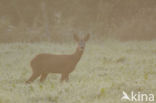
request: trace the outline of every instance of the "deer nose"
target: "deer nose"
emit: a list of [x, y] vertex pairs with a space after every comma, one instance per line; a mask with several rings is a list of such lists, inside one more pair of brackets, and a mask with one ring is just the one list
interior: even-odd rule
[[83, 45], [82, 47], [79, 48], [84, 49]]

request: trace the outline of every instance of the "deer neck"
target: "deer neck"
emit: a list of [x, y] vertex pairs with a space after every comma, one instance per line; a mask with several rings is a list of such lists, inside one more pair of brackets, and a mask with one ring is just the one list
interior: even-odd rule
[[75, 63], [76, 63], [80, 60], [83, 53], [83, 51], [81, 51], [77, 48], [74, 54], [73, 53]]

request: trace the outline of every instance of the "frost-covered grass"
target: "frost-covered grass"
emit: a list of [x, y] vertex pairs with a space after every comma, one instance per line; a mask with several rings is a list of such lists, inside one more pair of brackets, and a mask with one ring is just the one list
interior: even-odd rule
[[113, 41], [109, 40], [102, 43], [95, 43], [89, 42], [86, 47], [86, 49], [81, 59], [74, 72], [71, 72], [69, 82], [60, 83], [60, 74], [50, 74], [44, 83], [40, 83], [39, 80], [35, 80], [32, 84], [25, 84], [25, 81], [30, 77], [31, 73], [31, 68], [29, 63], [33, 57], [39, 53], [48, 53], [65, 54], [69, 54], [74, 52], [77, 44], [63, 44], [41, 43], [20, 43], [4, 44], [0, 44], [0, 103], [121, 103], [120, 99], [122, 95], [122, 91], [131, 92], [132, 90], [137, 92], [139, 91], [143, 93], [152, 93], [156, 95], [156, 41], [140, 42], [125, 42]]

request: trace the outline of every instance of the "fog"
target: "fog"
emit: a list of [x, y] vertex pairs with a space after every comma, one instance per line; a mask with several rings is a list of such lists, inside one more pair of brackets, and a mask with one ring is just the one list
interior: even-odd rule
[[94, 39], [99, 40], [103, 40], [107, 38], [113, 38], [126, 41], [129, 40], [151, 40], [156, 38], [155, 30], [156, 24], [155, 20], [156, 16], [156, 0], [10, 0], [12, 1], [6, 0], [0, 0], [0, 42], [25, 42], [48, 41], [52, 41], [56, 42], [63, 41], [68, 41], [71, 39], [71, 35], [76, 34], [85, 34], [90, 33]]
[[[156, 96], [156, 33], [156, 0], [0, 0], [0, 103], [120, 103], [133, 102], [133, 100], [122, 100], [126, 93], [132, 99], [130, 93], [134, 92], [134, 97], [138, 103], [142, 94], [151, 94]], [[60, 82], [61, 78], [68, 80]], [[73, 34], [77, 34], [74, 41]], [[151, 101], [145, 101], [146, 97], [142, 102], [143, 103]], [[89, 35], [84, 38], [82, 38], [89, 33]]]

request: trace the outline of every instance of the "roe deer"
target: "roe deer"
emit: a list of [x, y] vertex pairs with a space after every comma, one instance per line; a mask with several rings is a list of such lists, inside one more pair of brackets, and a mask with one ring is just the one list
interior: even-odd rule
[[31, 77], [26, 81], [26, 83], [30, 83], [34, 81], [37, 77], [41, 76], [40, 81], [41, 82], [43, 82], [46, 78], [49, 72], [50, 73], [60, 73], [61, 75], [61, 81], [65, 81], [64, 80], [68, 81], [69, 77], [69, 74], [74, 70], [82, 55], [85, 48], [85, 42], [89, 39], [90, 35], [89, 34], [87, 35], [82, 39], [81, 39], [76, 35], [74, 35], [74, 39], [77, 41], [78, 45], [77, 49], [76, 50], [73, 54], [69, 55], [62, 55], [46, 54], [40, 54], [35, 57], [31, 62], [32, 72], [33, 72]]

